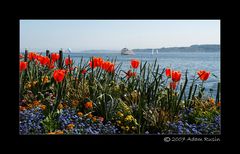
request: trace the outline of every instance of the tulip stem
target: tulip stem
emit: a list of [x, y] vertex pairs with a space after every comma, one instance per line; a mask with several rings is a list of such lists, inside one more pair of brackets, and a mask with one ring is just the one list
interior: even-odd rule
[[50, 58], [50, 51], [48, 50], [46, 50], [46, 56]]
[[[24, 95], [22, 95], [22, 91], [23, 87], [22, 89], [23, 85], [23, 79], [22, 81], [23, 72], [20, 72], [20, 97]], [[21, 97], [21, 99], [22, 99], [22, 98]]]
[[27, 48], [25, 51], [24, 60], [26, 62], [27, 62], [28, 52]]
[[216, 105], [219, 101], [220, 87], [220, 82], [218, 82], [217, 93], [215, 101], [215, 103]]
[[185, 76], [185, 81], [182, 89], [181, 90], [179, 98], [177, 102], [176, 109], [175, 109], [177, 113], [179, 105], [181, 100], [186, 87], [188, 80], [187, 75], [187, 71], [186, 69]]
[[59, 60], [58, 67], [61, 69], [64, 67], [62, 66], [63, 62], [62, 63], [63, 59], [63, 51], [61, 50], [59, 50]]

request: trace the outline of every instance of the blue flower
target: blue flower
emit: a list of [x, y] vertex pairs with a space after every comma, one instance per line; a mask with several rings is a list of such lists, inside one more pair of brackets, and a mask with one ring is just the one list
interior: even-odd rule
[[[62, 113], [60, 113], [59, 120], [61, 127], [67, 134], [94, 134], [92, 135], [101, 134], [115, 134], [119, 133], [119, 130], [113, 125], [112, 125], [110, 121], [105, 124], [99, 121], [94, 122], [90, 119], [92, 118], [82, 117], [78, 117], [76, 114], [76, 110], [74, 109], [70, 109], [70, 108], [68, 109], [64, 109]], [[71, 130], [66, 130], [67, 126], [69, 123], [73, 123], [75, 127]]]
[[178, 121], [179, 125], [183, 125], [183, 122], [182, 121]]
[[197, 134], [199, 132], [195, 129], [197, 128], [192, 128], [192, 132], [195, 134]]
[[27, 110], [21, 111], [19, 113], [19, 134], [22, 135], [40, 134], [42, 134], [44, 133], [44, 129], [42, 124], [41, 123], [41, 122], [45, 117], [42, 112], [42, 110], [38, 107]]
[[186, 134], [190, 134], [191, 133], [189, 129], [184, 130], [186, 131]]

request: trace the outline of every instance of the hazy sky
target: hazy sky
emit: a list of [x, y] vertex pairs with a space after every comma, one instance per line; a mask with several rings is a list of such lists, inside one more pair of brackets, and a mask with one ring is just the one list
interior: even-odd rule
[[28, 48], [29, 49], [44, 49], [57, 50], [61, 48], [70, 48], [74, 51], [78, 51], [96, 49], [120, 50], [125, 47], [130, 49], [143, 48], [155, 48], [179, 46], [189, 46], [195, 44], [220, 44], [220, 20], [20, 20], [20, 49]]

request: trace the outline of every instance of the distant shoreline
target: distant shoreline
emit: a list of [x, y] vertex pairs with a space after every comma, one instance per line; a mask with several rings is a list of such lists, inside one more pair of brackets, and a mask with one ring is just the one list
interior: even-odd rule
[[[156, 50], [158, 50], [158, 52], [220, 52], [220, 45], [216, 44], [205, 44], [203, 45], [192, 45], [188, 47], [171, 47], [153, 48], [149, 48], [141, 49], [143, 48], [135, 49], [131, 49], [135, 52], [152, 52], [153, 49], [156, 53]], [[94, 50], [84, 50], [80, 51], [78, 50], [74, 50], [70, 53], [93, 53], [91, 52], [98, 53], [119, 53], [121, 52], [121, 48], [120, 50], [101, 50], [98, 49]], [[39, 49], [37, 50], [33, 49], [33, 51], [40, 51], [45, 52], [46, 48], [45, 50]], [[26, 49], [21, 49], [21, 52], [19, 53], [24, 53], [24, 50]], [[52, 50], [53, 52], [57, 52], [60, 50]], [[32, 51], [31, 49], [28, 51]], [[66, 53], [68, 52], [63, 52]], [[51, 52], [51, 50], [49, 51]]]
[[164, 48], [166, 47], [161, 48], [157, 48], [151, 49], [153, 48], [143, 49], [131, 49], [135, 52], [152, 52], [154, 49], [155, 53], [156, 51], [161, 52], [220, 52], [220, 45], [210, 44], [206, 45], [192, 45], [188, 47], [170, 47]]

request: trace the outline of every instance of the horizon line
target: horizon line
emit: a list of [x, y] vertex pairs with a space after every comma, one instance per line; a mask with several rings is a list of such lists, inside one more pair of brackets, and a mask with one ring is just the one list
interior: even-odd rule
[[[182, 47], [190, 47], [196, 45], [219, 45], [219, 46], [222, 44], [214, 43], [210, 43], [208, 44], [194, 44], [187, 46], [168, 46], [153, 48], [149, 47], [143, 48], [133, 48], [130, 50], [139, 49], [156, 49], [167, 48]], [[118, 49], [83, 49], [85, 50], [81, 49], [78, 49], [74, 48], [76, 49], [73, 48], [75, 51], [71, 51], [73, 52], [82, 52], [93, 51], [97, 51], [101, 50], [105, 51], [103, 50], [110, 51], [118, 51], [124, 48]], [[55, 48], [29, 48], [31, 50], [35, 49], [42, 50], [57, 50], [59, 51], [61, 49], [65, 50], [68, 48], [64, 49], [66, 48], [53, 49]], [[21, 48], [20, 50], [24, 50], [27, 49], [28, 51], [28, 48]], [[79, 50], [77, 51], [76, 50]]]

